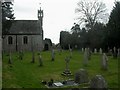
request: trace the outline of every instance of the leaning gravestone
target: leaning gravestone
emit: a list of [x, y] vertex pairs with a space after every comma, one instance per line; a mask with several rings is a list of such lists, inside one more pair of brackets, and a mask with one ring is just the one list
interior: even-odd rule
[[84, 53], [83, 65], [85, 65], [85, 67], [88, 63], [88, 49], [86, 47]]
[[69, 71], [69, 67], [70, 57], [66, 57], [65, 60], [66, 63], [66, 67], [63, 73], [62, 74], [62, 75], [67, 76], [68, 76], [72, 75], [70, 69]]
[[55, 59], [55, 52], [52, 48], [52, 56], [51, 54], [52, 58], [52, 61], [56, 60]]
[[88, 73], [85, 69], [82, 69], [78, 70], [75, 74], [75, 82], [80, 84], [83, 83], [88, 83], [89, 81], [88, 77]]
[[43, 63], [41, 55], [39, 53], [39, 66], [43, 66]]
[[101, 65], [102, 63], [101, 67], [102, 66], [101, 68], [104, 70], [107, 70], [108, 68], [108, 58], [105, 53], [103, 53], [102, 58], [101, 62], [102, 61]]
[[107, 88], [107, 84], [105, 80], [102, 75], [97, 75], [91, 79], [90, 82], [90, 88], [94, 88], [99, 89], [100, 88], [104, 88], [104, 90], [108, 89]]

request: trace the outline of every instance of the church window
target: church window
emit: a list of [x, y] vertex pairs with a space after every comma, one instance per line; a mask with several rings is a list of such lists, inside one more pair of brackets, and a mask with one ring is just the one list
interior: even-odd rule
[[10, 35], [8, 38], [8, 44], [13, 44], [13, 39]]
[[26, 36], [23, 37], [23, 42], [24, 44], [28, 44], [28, 37]]

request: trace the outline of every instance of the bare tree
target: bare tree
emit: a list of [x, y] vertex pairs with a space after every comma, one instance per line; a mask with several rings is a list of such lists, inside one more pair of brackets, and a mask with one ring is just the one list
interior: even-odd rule
[[84, 0], [83, 2], [82, 0], [76, 4], [79, 6], [75, 9], [75, 13], [79, 13], [77, 14], [79, 15], [77, 19], [79, 19], [79, 23], [82, 24], [83, 22], [88, 25], [89, 25], [89, 28], [92, 28], [95, 24], [96, 21], [101, 21], [104, 17], [105, 19], [106, 14], [107, 15], [106, 11], [106, 7], [104, 3], [100, 2], [99, 2], [96, 0], [91, 0], [93, 1], [88, 0]]

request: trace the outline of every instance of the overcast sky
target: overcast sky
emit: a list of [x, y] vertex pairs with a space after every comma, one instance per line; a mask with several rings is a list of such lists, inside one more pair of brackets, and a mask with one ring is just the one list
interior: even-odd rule
[[[37, 20], [37, 10], [39, 9], [40, 5], [44, 11], [43, 26], [44, 34], [44, 38], [49, 38], [51, 39], [53, 43], [58, 43], [59, 41], [59, 39], [60, 31], [65, 30], [70, 31], [70, 29], [74, 23], [75, 21], [76, 23], [75, 18], [76, 18], [75, 9], [77, 6], [77, 2], [81, 0], [14, 0], [14, 10], [15, 16], [18, 21], [18, 19], [21, 20]], [[105, 3], [109, 14], [112, 9], [114, 4], [114, 0], [100, 0]], [[40, 2], [41, 4], [41, 5], [39, 4]]]

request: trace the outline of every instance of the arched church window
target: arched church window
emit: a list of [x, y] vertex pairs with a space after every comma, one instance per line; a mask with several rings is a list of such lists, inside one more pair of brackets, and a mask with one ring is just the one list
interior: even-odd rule
[[8, 39], [8, 44], [13, 44], [13, 40], [12, 36], [9, 36]]
[[23, 37], [23, 42], [24, 44], [28, 44], [28, 37], [26, 36]]

